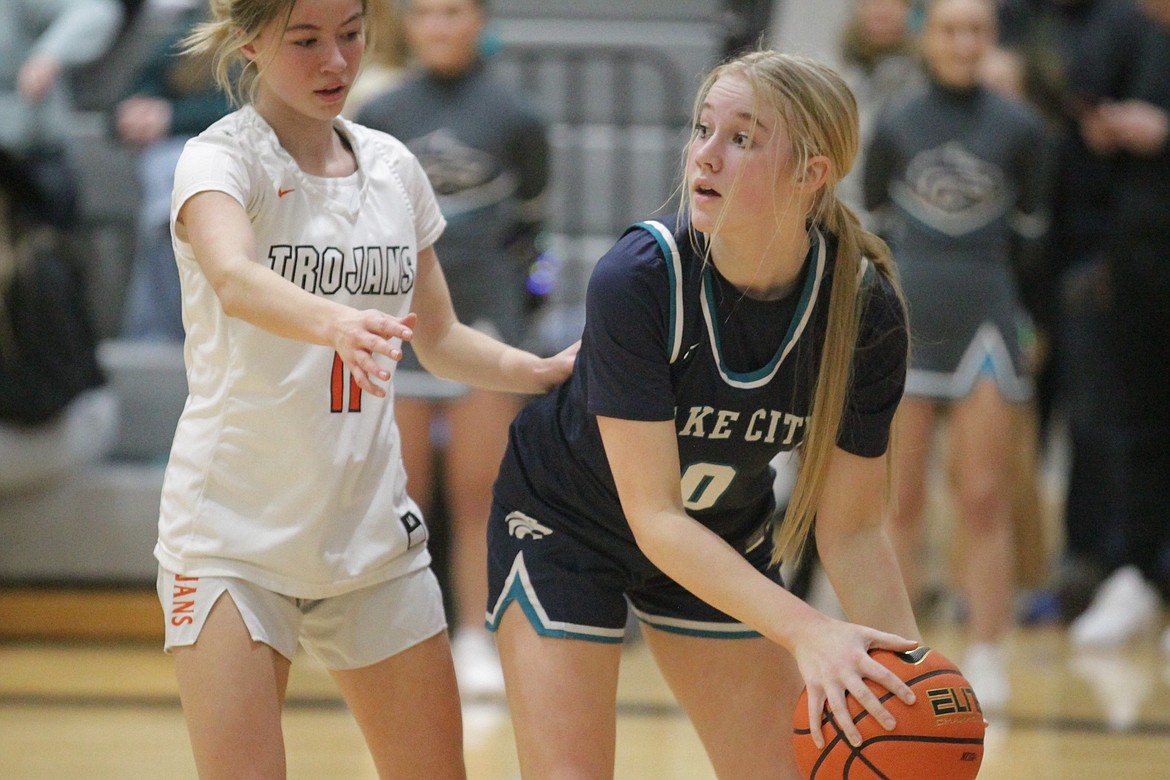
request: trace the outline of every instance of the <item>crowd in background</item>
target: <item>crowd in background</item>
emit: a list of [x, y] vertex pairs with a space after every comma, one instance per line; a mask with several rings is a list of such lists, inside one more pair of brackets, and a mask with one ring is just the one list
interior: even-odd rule
[[[979, 615], [979, 598], [994, 589], [1002, 615], [989, 637], [1001, 642], [1010, 622], [1031, 617], [1009, 607], [1019, 582], [1051, 590], [1074, 643], [1113, 646], [1161, 626], [1162, 606], [1170, 591], [1170, 385], [1161, 374], [1170, 357], [1170, 78], [1170, 0], [1004, 0], [991, 10], [993, 40], [979, 53], [934, 52], [924, 66], [922, 33], [936, 4], [958, 0], [856, 0], [838, 52], [830, 54], [859, 100], [863, 150], [841, 193], [866, 225], [889, 238], [896, 260], [906, 241], [906, 201], [897, 194], [902, 174], [888, 157], [898, 121], [913, 121], [913, 103], [942, 82], [938, 101], [955, 101], [940, 74], [945, 60], [978, 55], [983, 83], [1028, 129], [1001, 168], [1019, 171], [989, 184], [979, 160], [965, 162], [970, 177], [951, 196], [964, 199], [983, 186], [1011, 202], [997, 239], [1012, 286], [1002, 318], [1016, 368], [1031, 389], [977, 409], [965, 440], [952, 435], [949, 476], [967, 521], [953, 537], [970, 554], [979, 534], [996, 535], [997, 554], [965, 559], [985, 576], [963, 578], [960, 553], [951, 582], [969, 615]], [[184, 333], [169, 225], [173, 168], [184, 143], [230, 110], [204, 59], [179, 56], [180, 41], [203, 14], [203, 3], [159, 2], [157, 7], [116, 0], [3, 0], [0, 4], [0, 454], [0, 490], [26, 489], [104, 452], [117, 417], [94, 356], [97, 338], [86, 312], [84, 252], [68, 241], [78, 219], [78, 189], [67, 151], [70, 120], [69, 71], [100, 60], [139, 14], [165, 12], [168, 28], [140, 64], [126, 94], [108, 108], [110, 137], [135, 150], [142, 197], [121, 338], [182, 341]], [[474, 292], [509, 290], [508, 311], [484, 313], [482, 327], [519, 344], [527, 326], [525, 271], [539, 252], [546, 171], [545, 128], [522, 97], [499, 88], [516, 115], [515, 136], [473, 138], [477, 123], [463, 116], [466, 82], [491, 65], [478, 43], [487, 21], [481, 4], [467, 0], [470, 15], [461, 49], [448, 64], [421, 56], [425, 51], [457, 46], [422, 20], [378, 6], [375, 65], [368, 66], [350, 115], [399, 135], [425, 163], [443, 204], [453, 247], [439, 247], [452, 281], [461, 257], [489, 253], [496, 259], [467, 280], [466, 316], [476, 319]], [[462, 443], [499, 452], [518, 398], [425, 388], [415, 395], [419, 425], [411, 426], [403, 449], [420, 453], [408, 469], [418, 502], [427, 509], [439, 479], [426, 471], [443, 450], [452, 459]], [[1038, 464], [1056, 426], [1067, 436], [1070, 458], [1057, 538], [1046, 536], [1037, 501]], [[491, 474], [462, 487], [447, 474], [451, 519], [481, 538]], [[728, 35], [727, 51], [756, 44], [767, 20], [758, 3], [727, 4], [742, 25]], [[473, 401], [488, 404], [500, 424], [472, 435], [458, 425], [458, 408]], [[465, 204], [497, 176], [519, 184], [487, 213]], [[904, 500], [913, 509], [929, 476], [923, 463], [904, 458]], [[435, 111], [414, 117], [417, 126], [394, 127], [395, 99], [434, 100]], [[928, 45], [960, 48], [973, 33], [959, 22]], [[481, 622], [475, 590], [458, 608], [464, 631]], [[932, 434], [932, 417], [914, 434], [903, 421], [903, 440], [924, 448]], [[938, 407], [956, 419], [964, 397], [945, 397]], [[990, 445], [991, 415], [1008, 436]], [[65, 323], [49, 330], [33, 326], [54, 316]], [[482, 551], [461, 566], [482, 570]], [[937, 300], [942, 309], [966, 305], [969, 300]], [[995, 373], [993, 366], [976, 366], [978, 377]], [[52, 406], [34, 410], [31, 403], [47, 398]], [[940, 289], [924, 280], [923, 297]], [[474, 228], [485, 219], [498, 230]]]

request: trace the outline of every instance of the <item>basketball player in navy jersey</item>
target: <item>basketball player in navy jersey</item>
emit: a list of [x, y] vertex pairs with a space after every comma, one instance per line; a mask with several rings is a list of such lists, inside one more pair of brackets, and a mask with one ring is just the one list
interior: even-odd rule
[[[907, 325], [890, 255], [882, 241], [865, 232], [834, 192], [857, 152], [858, 123], [854, 98], [836, 73], [809, 59], [756, 51], [719, 66], [708, 76], [698, 96], [678, 217], [632, 227], [598, 263], [588, 288], [586, 325], [575, 373], [558, 391], [533, 402], [516, 419], [495, 489], [489, 532], [489, 627], [496, 629], [523, 775], [528, 778], [613, 776], [616, 684], [627, 608], [632, 607], [660, 669], [692, 721], [720, 778], [797, 778], [789, 728], [797, 697], [806, 683], [814, 722], [824, 707], [843, 714], [848, 692], [890, 729], [894, 720], [864, 683], [868, 677], [909, 703], [912, 692], [866, 653], [871, 649], [910, 650], [919, 635], [893, 551], [884, 534], [888, 430], [903, 389], [907, 358]], [[852, 623], [832, 619], [786, 592], [775, 564], [796, 555], [815, 530], [818, 549]], [[768, 526], [774, 507], [770, 461], [780, 451], [801, 451], [799, 477], [785, 517]], [[841, 725], [854, 745], [861, 738], [847, 717]]]

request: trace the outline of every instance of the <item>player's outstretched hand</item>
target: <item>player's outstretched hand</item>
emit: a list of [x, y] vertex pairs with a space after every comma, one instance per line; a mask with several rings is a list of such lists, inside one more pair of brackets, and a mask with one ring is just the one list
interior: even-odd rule
[[365, 310], [352, 310], [341, 317], [337, 323], [334, 347], [341, 358], [350, 368], [352, 376], [362, 390], [380, 398], [386, 395], [385, 388], [376, 382], [387, 383], [391, 376], [390, 368], [374, 359], [377, 354], [395, 361], [401, 360], [403, 350], [390, 340], [397, 338], [404, 342], [412, 338], [417, 316], [414, 312], [400, 319], [377, 310]]
[[[827, 705], [850, 743], [855, 746], [861, 745], [861, 736], [849, 713], [845, 697], [849, 693], [887, 730], [894, 729], [895, 721], [865, 682], [866, 677], [883, 686], [908, 705], [913, 703], [915, 696], [908, 686], [893, 672], [867, 654], [870, 649], [885, 649], [897, 652], [909, 651], [917, 646], [919, 642], [856, 624], [827, 618], [811, 625], [798, 637], [794, 650], [795, 657], [808, 691], [809, 724], [821, 724], [823, 708]], [[822, 729], [814, 726], [810, 734], [819, 749], [825, 745]]]
[[536, 370], [538, 381], [542, 384], [545, 391], [549, 390], [566, 380], [571, 374], [573, 370], [577, 353], [580, 347], [580, 340], [555, 355], [541, 360]]

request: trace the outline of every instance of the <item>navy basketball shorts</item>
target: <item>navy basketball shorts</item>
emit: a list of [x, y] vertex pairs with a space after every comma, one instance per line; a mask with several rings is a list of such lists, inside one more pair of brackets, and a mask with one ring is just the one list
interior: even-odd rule
[[[667, 632], [707, 638], [756, 638], [760, 633], [704, 602], [652, 566], [633, 542], [608, 535], [604, 551], [529, 515], [494, 502], [488, 529], [488, 569], [489, 591], [486, 620], [488, 630], [496, 631], [506, 608], [521, 608], [536, 631], [541, 635], [620, 644], [624, 637], [628, 608], [642, 623]], [[782, 585], [779, 567], [770, 565], [771, 543], [763, 543], [744, 555], [750, 563], [772, 580]]]

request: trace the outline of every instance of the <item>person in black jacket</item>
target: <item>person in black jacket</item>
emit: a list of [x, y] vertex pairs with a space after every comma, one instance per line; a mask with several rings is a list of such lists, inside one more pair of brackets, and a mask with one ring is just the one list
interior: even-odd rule
[[86, 462], [100, 457], [111, 446], [117, 418], [117, 403], [97, 363], [95, 333], [86, 308], [83, 277], [70, 254], [60, 219], [52, 221], [59, 213], [36, 183], [26, 164], [0, 150], [0, 463], [0, 494], [25, 489], [60, 476]]
[[1019, 269], [1022, 299], [1042, 331], [1051, 337], [1037, 377], [1037, 402], [1042, 431], [1059, 408], [1069, 431], [1070, 463], [1064, 505], [1064, 550], [1055, 584], [1063, 619], [1071, 621], [1086, 609], [1093, 590], [1116, 561], [1117, 531], [1105, 519], [1120, 515], [1125, 498], [1121, 489], [1122, 427], [1118, 425], [1116, 356], [1106, 335], [1110, 325], [1102, 281], [1106, 274], [1106, 242], [1111, 233], [1108, 202], [1112, 179], [1109, 159], [1088, 146], [1079, 129], [1084, 90], [1075, 83], [1080, 62], [1097, 58], [1094, 48], [1104, 33], [1136, 13], [1131, 0], [1008, 0], [1000, 6], [1000, 45], [1019, 56], [1025, 97], [1042, 112], [1053, 141], [1051, 220], [1044, 251], [1033, 266]]
[[[1164, 496], [1170, 488], [1170, 387], [1164, 377], [1170, 356], [1170, 219], [1170, 79], [1170, 0], [1142, 0], [1129, 14], [1120, 14], [1102, 29], [1073, 74], [1081, 136], [1092, 149], [1108, 159], [1109, 184], [1106, 214], [1109, 227], [1103, 282], [1099, 291], [1107, 300], [1108, 346], [1116, 362], [1118, 390], [1112, 403], [1120, 427], [1123, 507], [1112, 519], [1122, 543], [1113, 560], [1115, 571], [1099, 589], [1092, 605], [1072, 626], [1072, 640], [1081, 645], [1116, 645], [1159, 625], [1159, 603], [1170, 591], [1170, 513]], [[1170, 632], [1163, 637], [1163, 647], [1170, 653]]]

